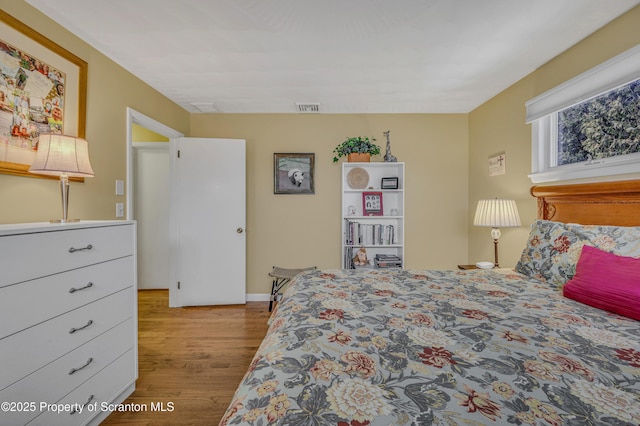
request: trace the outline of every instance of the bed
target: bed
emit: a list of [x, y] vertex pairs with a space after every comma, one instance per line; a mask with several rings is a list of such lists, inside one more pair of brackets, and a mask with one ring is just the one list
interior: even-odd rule
[[303, 273], [291, 282], [271, 318], [270, 327], [220, 425], [455, 425], [504, 424], [527, 425], [640, 425], [640, 322], [624, 313], [600, 309], [563, 295], [575, 283], [588, 285], [577, 292], [596, 300], [617, 301], [637, 315], [636, 289], [621, 298], [588, 295], [603, 290], [599, 284], [588, 288], [592, 274], [587, 268], [606, 261], [584, 261], [582, 253], [588, 250], [634, 264], [605, 271], [613, 282], [604, 287], [613, 294], [626, 285], [640, 287], [636, 268], [640, 255], [640, 181], [537, 187], [531, 191], [538, 200], [538, 219], [532, 226], [527, 244], [515, 269], [448, 271], [422, 270], [316, 270]]

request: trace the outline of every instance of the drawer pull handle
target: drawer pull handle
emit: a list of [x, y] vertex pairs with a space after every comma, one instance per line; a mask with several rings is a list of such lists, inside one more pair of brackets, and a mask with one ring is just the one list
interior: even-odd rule
[[69, 248], [68, 252], [73, 253], [77, 251], [90, 250], [94, 247], [90, 244], [89, 244], [85, 247], [77, 248], [73, 247]]
[[93, 361], [93, 358], [89, 358], [85, 364], [80, 367], [71, 369], [68, 374], [71, 375], [85, 368], [90, 365]]
[[71, 328], [69, 332], [71, 334], [75, 333], [76, 332], [84, 329], [88, 327], [93, 324], [93, 320], [89, 320], [86, 325], [85, 325], [81, 327], [75, 328]]
[[[82, 409], [86, 406], [94, 399], [94, 394], [90, 395], [88, 399], [80, 408]], [[76, 408], [70, 412], [70, 415], [72, 415], [78, 412], [80, 412], [80, 409]]]
[[69, 289], [69, 293], [73, 293], [77, 291], [79, 291], [90, 288], [94, 285], [93, 284], [92, 282], [88, 282], [88, 284], [84, 286], [79, 288], [75, 288], [73, 287]]

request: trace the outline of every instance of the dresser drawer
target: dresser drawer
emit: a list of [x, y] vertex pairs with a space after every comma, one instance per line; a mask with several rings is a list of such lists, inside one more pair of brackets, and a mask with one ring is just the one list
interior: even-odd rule
[[[51, 412], [44, 412], [28, 424], [33, 425], [54, 426], [59, 425], [64, 426], [84, 424], [93, 417], [101, 413], [102, 403], [111, 401], [136, 380], [136, 356], [133, 349], [124, 354], [107, 367], [76, 389], [57, 402], [59, 404], [78, 404], [83, 407], [83, 411], [57, 413]], [[87, 409], [91, 403], [92, 410]]]
[[[134, 318], [135, 312], [136, 295], [133, 288], [126, 289], [70, 312], [0, 340], [0, 390], [14, 383], [33, 372], [98, 336], [129, 318]], [[136, 343], [135, 330], [132, 330], [131, 337], [132, 344]]]
[[[29, 401], [38, 402], [54, 403], [109, 365], [127, 351], [133, 348], [135, 342], [133, 334], [134, 320], [129, 319], [101, 335], [60, 358], [4, 390], [0, 392], [0, 401], [21, 402]], [[39, 411], [16, 412], [2, 413], [2, 424], [24, 424], [38, 415]]]
[[0, 339], [7, 336], [94, 301], [133, 285], [133, 279], [135, 272], [133, 255], [107, 262], [10, 286], [0, 288], [0, 311], [3, 315], [4, 320], [0, 323]]
[[78, 229], [69, 229], [46, 232], [41, 232], [19, 235], [10, 235], [0, 237], [0, 287], [73, 269], [133, 254], [135, 245], [134, 225], [127, 223], [126, 224]]

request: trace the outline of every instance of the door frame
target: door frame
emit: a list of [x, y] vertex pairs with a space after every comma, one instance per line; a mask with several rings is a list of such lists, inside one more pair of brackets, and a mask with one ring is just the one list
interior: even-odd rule
[[133, 169], [134, 165], [133, 158], [133, 124], [139, 125], [170, 139], [174, 139], [184, 137], [184, 134], [165, 125], [127, 106], [126, 111], [126, 122], [127, 146], [126, 159], [127, 163], [126, 176], [126, 220], [133, 220], [134, 216], [133, 205], [134, 187], [133, 183], [134, 176]]

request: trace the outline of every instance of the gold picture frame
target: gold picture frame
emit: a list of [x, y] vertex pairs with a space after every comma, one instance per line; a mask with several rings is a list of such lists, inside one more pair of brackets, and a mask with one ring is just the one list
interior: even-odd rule
[[[35, 60], [60, 72], [64, 76], [62, 85], [54, 90], [62, 89], [63, 109], [57, 130], [63, 134], [85, 138], [88, 63], [4, 11], [0, 10], [0, 42], [3, 48], [0, 52], [0, 77], [5, 82], [18, 76], [7, 76], [7, 70], [15, 71], [20, 61], [20, 75], [25, 81], [33, 70], [24, 69], [22, 60], [26, 58], [31, 64]], [[33, 174], [28, 171], [37, 147], [37, 142], [33, 130], [40, 130], [31, 116], [22, 119], [29, 125], [29, 131], [14, 130], [20, 113], [14, 101], [0, 106], [0, 169], [0, 173], [21, 176], [45, 178], [56, 178], [58, 177]], [[33, 104], [39, 105], [45, 99], [31, 96], [31, 92], [23, 91], [23, 98], [27, 98], [28, 110], [33, 111]], [[52, 74], [41, 71], [38, 77], [40, 90], [47, 90]], [[20, 86], [19, 77], [15, 79], [14, 93], [9, 94], [14, 98], [16, 93], [25, 88]], [[54, 117], [40, 126], [51, 128], [56, 117]], [[0, 100], [4, 101], [10, 86], [2, 85], [4, 92]], [[12, 53], [21, 53], [19, 58], [8, 53], [7, 49], [12, 49]]]

